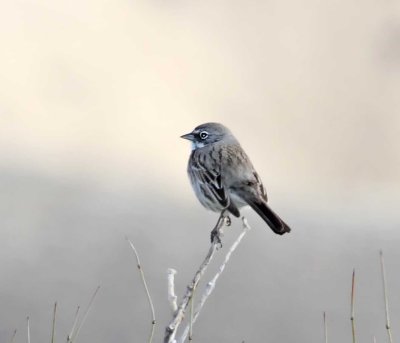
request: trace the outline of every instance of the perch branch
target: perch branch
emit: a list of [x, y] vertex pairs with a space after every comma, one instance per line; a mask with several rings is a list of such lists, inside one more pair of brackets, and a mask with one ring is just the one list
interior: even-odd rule
[[[207, 254], [204, 260], [197, 271], [194, 277], [190, 283], [187, 287], [186, 292], [177, 310], [168, 326], [166, 327], [164, 339], [164, 343], [170, 343], [174, 342], [175, 338], [178, 328], [182, 321], [194, 291], [199, 282], [201, 278], [205, 272], [217, 249], [220, 244], [220, 241], [218, 235], [214, 235], [214, 239], [212, 240], [211, 245]], [[225, 222], [224, 210], [222, 212], [213, 231], [211, 232], [220, 232]]]
[[[232, 254], [236, 249], [245, 235], [251, 228], [248, 223], [245, 217], [242, 218], [243, 224], [243, 230], [240, 234], [236, 240], [232, 245], [226, 255], [225, 258], [218, 271], [210, 282], [209, 281], [199, 303], [198, 304], [194, 313], [193, 320], [192, 322], [195, 323], [206, 301], [213, 291], [216, 285], [218, 279], [224, 270], [231, 257]], [[190, 329], [190, 326], [186, 326], [186, 327], [179, 341], [180, 343], [184, 343]]]
[[142, 267], [140, 261], [138, 253], [135, 247], [131, 241], [126, 237], [126, 238], [130, 245], [135, 255], [137, 263], [137, 267], [140, 273], [143, 285], [144, 286], [147, 297], [151, 311], [152, 318], [151, 325], [151, 329], [150, 336], [148, 340], [149, 343], [152, 343], [153, 338], [156, 324], [155, 312], [152, 300], [147, 284]]

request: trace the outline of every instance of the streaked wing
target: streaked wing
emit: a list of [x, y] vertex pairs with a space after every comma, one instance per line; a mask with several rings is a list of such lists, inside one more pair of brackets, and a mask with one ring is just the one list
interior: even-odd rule
[[259, 176], [245, 151], [238, 145], [234, 146], [229, 146], [227, 150], [225, 174], [229, 174], [230, 183], [229, 187], [234, 190], [239, 196], [243, 191], [247, 196], [251, 195], [253, 197], [267, 201], [267, 195], [266, 190]]
[[240, 213], [235, 204], [231, 201], [228, 190], [223, 180], [221, 173], [221, 154], [215, 154], [215, 150], [206, 152], [197, 150], [192, 152], [188, 166], [188, 172], [197, 196], [200, 201], [205, 207], [217, 212], [227, 208], [234, 216], [239, 217]]
[[197, 154], [192, 154], [189, 165], [189, 174], [192, 179], [192, 182], [197, 183], [199, 187], [201, 192], [208, 198], [217, 202], [221, 207], [226, 208], [229, 204], [229, 197], [222, 183], [220, 168], [215, 164], [212, 169], [205, 166], [204, 161], [200, 161]]

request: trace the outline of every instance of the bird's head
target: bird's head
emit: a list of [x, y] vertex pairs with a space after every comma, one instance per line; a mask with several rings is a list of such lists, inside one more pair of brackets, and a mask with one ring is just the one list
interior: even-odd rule
[[181, 136], [181, 138], [187, 139], [192, 142], [192, 149], [194, 150], [198, 148], [201, 148], [207, 145], [215, 143], [222, 140], [222, 139], [226, 139], [232, 136], [230, 130], [221, 124], [217, 123], [206, 123], [196, 127], [193, 131], [187, 134]]

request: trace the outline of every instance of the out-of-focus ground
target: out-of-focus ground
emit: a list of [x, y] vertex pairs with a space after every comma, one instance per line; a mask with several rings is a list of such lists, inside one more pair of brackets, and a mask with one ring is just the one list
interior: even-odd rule
[[[77, 304], [85, 306], [98, 283], [103, 286], [78, 340], [85, 342], [144, 342], [149, 332], [149, 310], [131, 252], [123, 236], [128, 235], [137, 245], [157, 310], [159, 342], [170, 315], [166, 293], [166, 268], [177, 268], [177, 291], [180, 295], [208, 249], [209, 234], [217, 215], [204, 211], [193, 196], [185, 171], [190, 146], [178, 137], [204, 121], [219, 121], [231, 128], [251, 157], [268, 190], [271, 205], [293, 228], [291, 235], [276, 237], [252, 211], [246, 213], [253, 228], [236, 252], [195, 326], [195, 340], [202, 342], [317, 342], [322, 340], [322, 312], [327, 310], [331, 340], [342, 342], [350, 338], [350, 285], [353, 266], [357, 271], [357, 326], [359, 341], [385, 340], [384, 317], [378, 255], [379, 248], [385, 251], [393, 331], [400, 330], [399, 262], [400, 219], [398, 207], [400, 202], [400, 6], [395, 1], [337, 2], [297, 1], [112, 1], [3, 1], [0, 12], [0, 192], [0, 341], [8, 341], [17, 326], [16, 343], [25, 342], [25, 317], [31, 316], [32, 341], [43, 341], [50, 338], [52, 305], [58, 300], [57, 339], [64, 340], [71, 326]], [[240, 230], [239, 220], [226, 233], [219, 259]]]

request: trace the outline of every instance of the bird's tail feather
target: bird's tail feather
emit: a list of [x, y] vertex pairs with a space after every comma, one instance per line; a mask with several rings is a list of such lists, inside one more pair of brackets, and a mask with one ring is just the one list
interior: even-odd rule
[[273, 231], [273, 232], [277, 234], [282, 235], [291, 231], [290, 227], [268, 206], [266, 202], [262, 201], [258, 201], [256, 202], [248, 202], [249, 205], [257, 212]]

